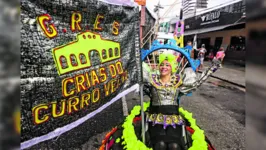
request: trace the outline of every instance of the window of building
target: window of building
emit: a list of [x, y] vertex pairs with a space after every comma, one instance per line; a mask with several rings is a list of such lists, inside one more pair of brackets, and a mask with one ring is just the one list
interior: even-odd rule
[[223, 42], [223, 37], [216, 37], [215, 40], [214, 48], [217, 50], [220, 49], [221, 46]]
[[229, 12], [229, 7], [231, 6], [227, 6], [224, 8], [224, 12]]
[[84, 54], [80, 54], [79, 57], [81, 64], [86, 64], [87, 62], [86, 58]]
[[109, 52], [108, 50], [109, 54], [109, 57], [113, 57], [113, 52], [112, 48], [109, 48]]
[[247, 50], [245, 48], [245, 37], [243, 36], [234, 36], [232, 37], [231, 38], [231, 42], [229, 47], [228, 50], [233, 51], [243, 51]]
[[[246, 11], [246, 7], [245, 3], [242, 3], [241, 6], [241, 12], [245, 13], [244, 12]], [[243, 0], [243, 2], [244, 2], [244, 1]]]
[[241, 10], [241, 12], [245, 12], [245, 7], [242, 7]]
[[237, 2], [239, 3], [235, 3], [234, 6], [234, 12], [240, 12], [238, 13], [243, 12], [243, 8], [246, 6], [241, 2]]
[[233, 11], [233, 5], [228, 6], [229, 8], [229, 13], [232, 13]]
[[115, 51], [115, 56], [119, 56], [119, 50], [116, 46]]
[[76, 56], [73, 54], [71, 54], [70, 57], [70, 59], [72, 66], [77, 66], [78, 65]]
[[103, 59], [106, 59], [107, 57], [106, 50], [104, 48], [102, 51], [102, 55]]
[[238, 3], [235, 3], [233, 6], [233, 11], [235, 14], [238, 10]]
[[68, 68], [68, 65], [67, 60], [65, 56], [60, 56], [60, 58], [59, 58], [62, 69], [64, 69]]

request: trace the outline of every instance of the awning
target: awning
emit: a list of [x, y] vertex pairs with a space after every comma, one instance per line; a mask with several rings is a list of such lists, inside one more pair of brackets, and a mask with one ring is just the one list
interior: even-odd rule
[[192, 35], [197, 34], [210, 32], [220, 30], [225, 28], [231, 25], [223, 25], [225, 26], [220, 26], [208, 28], [196, 29], [198, 30], [185, 31], [184, 33], [185, 37], [187, 35]]
[[239, 25], [240, 24], [244, 24], [243, 21], [242, 23], [232, 24], [220, 26], [215, 27], [205, 28], [195, 30], [187, 31], [184, 32], [184, 36], [198, 34], [210, 32], [221, 30], [231, 26]]

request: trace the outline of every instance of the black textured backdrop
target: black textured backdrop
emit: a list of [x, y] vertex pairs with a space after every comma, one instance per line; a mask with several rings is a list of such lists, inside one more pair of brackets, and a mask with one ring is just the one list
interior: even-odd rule
[[19, 147], [20, 141], [20, 135], [15, 129], [16, 122], [14, 118], [14, 112], [19, 111], [20, 105], [19, 95], [20, 91], [20, 83], [19, 70], [20, 62], [19, 64], [20, 58], [20, 38], [19, 34], [20, 30], [19, 21], [20, 16], [19, 9], [19, 0], [0, 0], [0, 7], [0, 42], [0, 149], [3, 150], [15, 149]]
[[[28, 150], [39, 149], [51, 149], [58, 150], [60, 149], [65, 150], [82, 149], [83, 144], [85, 143], [93, 136], [104, 131], [109, 131], [114, 127], [116, 126], [124, 120], [122, 111], [113, 111], [116, 110], [121, 110], [122, 102], [123, 101], [117, 101], [109, 107], [95, 116], [95, 117], [87, 121], [76, 128], [73, 129], [59, 136], [54, 138], [35, 145], [31, 147], [27, 148]], [[94, 147], [100, 147], [98, 144], [102, 142], [98, 141], [94, 143], [98, 145]], [[101, 138], [104, 139], [104, 136]]]
[[[113, 98], [118, 93], [136, 83], [138, 78], [137, 74], [136, 55], [135, 51], [138, 50], [138, 29], [139, 27], [138, 8], [114, 5], [109, 4], [95, 0], [37, 0], [22, 0], [21, 3], [21, 114], [21, 128], [22, 132], [21, 139], [22, 142], [48, 133], [58, 128], [68, 124], [78, 119], [95, 110]], [[62, 96], [61, 81], [67, 77], [72, 77], [76, 75], [99, 67], [99, 63], [90, 68], [78, 71], [61, 76], [58, 75], [52, 55], [52, 48], [68, 43], [76, 39], [76, 35], [81, 32], [72, 32], [70, 29], [70, 19], [73, 11], [79, 11], [82, 15], [82, 20], [81, 27], [83, 27], [82, 31], [86, 31], [85, 25], [93, 32], [93, 27], [97, 14], [104, 14], [104, 19], [100, 26], [104, 28], [102, 32], [94, 31], [101, 34], [102, 38], [112, 40], [120, 43], [122, 54], [122, 61], [124, 70], [128, 70], [129, 79], [117, 92], [93, 105], [91, 105], [87, 108], [71, 114], [72, 115], [65, 115], [56, 119], [51, 118], [48, 122], [38, 125], [34, 125], [32, 115], [32, 108], [38, 104], [47, 103], [64, 99]], [[108, 109], [108, 116], [98, 115], [88, 122], [83, 124], [78, 135], [82, 133], [88, 137], [100, 132], [113, 125], [121, 120], [122, 105], [118, 102], [111, 107], [116, 109]], [[50, 39], [45, 36], [36, 21], [36, 17], [43, 14], [48, 14], [52, 17], [53, 23], [57, 29], [58, 33], [57, 37]], [[112, 35], [112, 22], [117, 20], [120, 24], [118, 36]], [[73, 132], [73, 134], [67, 137], [77, 138]], [[66, 33], [61, 32], [63, 28], [67, 29]], [[96, 56], [91, 59], [97, 62]], [[103, 88], [103, 85], [96, 85], [100, 88]], [[55, 145], [66, 144], [61, 142]], [[95, 121], [98, 123], [91, 123]], [[114, 61], [108, 63], [114, 63]]]

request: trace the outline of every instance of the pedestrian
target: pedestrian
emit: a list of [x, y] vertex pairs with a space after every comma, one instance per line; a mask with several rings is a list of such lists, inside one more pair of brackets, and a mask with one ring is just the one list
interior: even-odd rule
[[187, 49], [190, 55], [190, 57], [194, 59], [194, 50], [192, 44], [192, 42], [190, 41], [188, 41], [186, 46], [185, 49]]
[[[192, 44], [192, 42], [190, 41], [188, 41], [186, 46], [184, 47], [186, 51], [187, 50], [189, 53], [191, 58], [194, 59], [194, 50]], [[182, 67], [182, 68], [184, 67], [191, 67], [190, 66], [189, 62], [188, 64], [187, 61], [189, 60], [183, 59], [182, 63], [181, 61]], [[185, 65], [187, 62], [187, 65], [185, 66]]]
[[220, 63], [221, 67], [220, 65], [221, 69], [222, 67], [223, 60], [225, 56], [225, 52], [223, 47], [222, 46], [216, 54], [215, 58], [219, 60], [220, 62], [221, 60], [221, 65]]
[[213, 50], [210, 50], [209, 56], [208, 57], [210, 62], [213, 60], [214, 56]]
[[201, 63], [199, 69], [203, 69], [204, 65], [204, 62], [205, 54], [207, 51], [205, 47], [205, 44], [202, 44], [201, 48], [199, 49], [198, 58], [200, 59]]

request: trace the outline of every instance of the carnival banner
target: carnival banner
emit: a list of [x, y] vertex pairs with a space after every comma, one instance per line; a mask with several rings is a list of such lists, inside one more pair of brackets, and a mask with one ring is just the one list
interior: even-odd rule
[[[137, 65], [139, 63], [136, 57], [136, 52], [138, 53], [139, 44], [138, 31], [139, 26], [138, 7], [110, 4], [106, 1], [88, 0], [41, 0], [37, 1], [27, 0], [22, 0], [21, 5], [21, 114], [21, 145], [22, 149], [27, 148], [40, 143], [57, 137], [68, 132], [89, 120], [112, 104], [123, 96], [137, 88], [136, 83], [138, 82]], [[107, 126], [107, 124], [99, 122], [89, 126], [83, 126], [82, 130], [83, 134], [92, 135], [91, 131], [101, 131], [93, 128]], [[106, 121], [119, 117], [108, 113], [110, 115], [100, 118]], [[74, 133], [68, 137], [78, 139], [77, 134]], [[56, 144], [63, 145], [67, 144], [62, 141]], [[120, 111], [112, 109], [111, 111]]]

